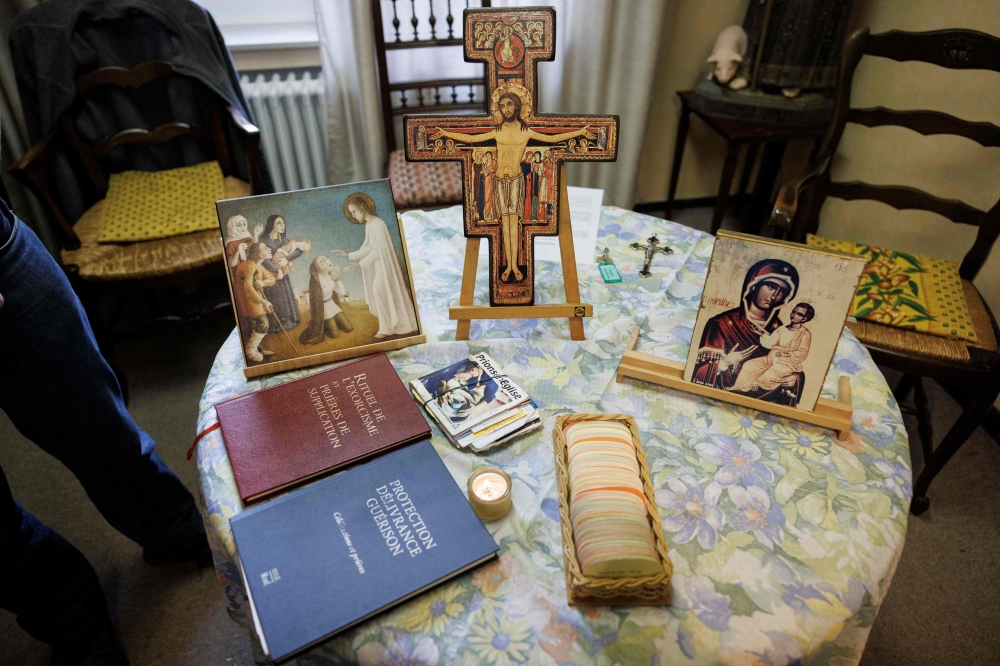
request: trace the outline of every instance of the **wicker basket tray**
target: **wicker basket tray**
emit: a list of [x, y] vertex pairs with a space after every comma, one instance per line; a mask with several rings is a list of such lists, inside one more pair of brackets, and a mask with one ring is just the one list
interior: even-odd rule
[[[569, 605], [670, 605], [669, 589], [672, 567], [662, 529], [649, 471], [635, 422], [632, 417], [620, 414], [571, 414], [557, 417], [553, 438], [556, 471], [568, 601]], [[577, 557], [569, 506], [569, 486], [568, 457], [563, 431], [566, 426], [581, 421], [613, 421], [626, 425], [632, 434], [648, 509], [648, 516], [663, 570], [654, 576], [611, 578], [590, 577], [583, 575]]]

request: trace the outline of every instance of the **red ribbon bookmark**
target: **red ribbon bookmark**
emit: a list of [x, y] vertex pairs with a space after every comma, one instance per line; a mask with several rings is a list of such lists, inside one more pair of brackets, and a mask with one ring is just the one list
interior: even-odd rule
[[192, 445], [187, 452], [186, 456], [186, 460], [190, 460], [198, 444], [203, 437], [221, 427], [219, 421], [201, 431], [195, 438]]

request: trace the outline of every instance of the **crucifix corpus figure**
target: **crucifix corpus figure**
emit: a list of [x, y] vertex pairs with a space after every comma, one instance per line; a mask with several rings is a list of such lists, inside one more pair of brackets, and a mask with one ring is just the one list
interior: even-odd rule
[[633, 242], [630, 246], [631, 249], [642, 251], [645, 253], [643, 268], [637, 273], [642, 277], [649, 277], [652, 275], [650, 268], [653, 257], [657, 253], [668, 255], [673, 253], [672, 249], [668, 247], [660, 247], [658, 238], [654, 233], [647, 241], [647, 245], [643, 245], [637, 242]]
[[[558, 235], [561, 165], [565, 161], [611, 161], [617, 158], [618, 116], [589, 116], [534, 114], [537, 61], [554, 59], [555, 10], [548, 8], [521, 9], [468, 9], [464, 13], [465, 60], [485, 62], [488, 114], [447, 116], [435, 115], [405, 116], [406, 156], [409, 161], [453, 160], [462, 162], [465, 203], [465, 237], [490, 239], [490, 305], [529, 305], [534, 303], [533, 238]], [[440, 145], [451, 145], [451, 150], [442, 150]]]
[[523, 276], [518, 267], [518, 241], [521, 236], [521, 225], [525, 218], [525, 192], [526, 175], [522, 170], [522, 158], [530, 140], [551, 144], [579, 137], [594, 139], [597, 135], [588, 132], [588, 127], [564, 133], [548, 135], [533, 131], [521, 117], [523, 106], [521, 92], [509, 91], [500, 96], [498, 106], [502, 120], [499, 126], [488, 132], [478, 135], [465, 134], [438, 128], [431, 136], [432, 140], [443, 137], [471, 144], [493, 141], [497, 152], [497, 166], [493, 178], [494, 206], [501, 222], [506, 268], [500, 279], [507, 282], [513, 270], [515, 281], [522, 282]]

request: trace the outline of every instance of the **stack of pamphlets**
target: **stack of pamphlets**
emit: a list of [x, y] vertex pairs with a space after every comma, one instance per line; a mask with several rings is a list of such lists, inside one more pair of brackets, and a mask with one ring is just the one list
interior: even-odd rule
[[487, 353], [478, 353], [465, 360], [411, 381], [410, 386], [411, 392], [437, 422], [448, 437], [458, 448], [481, 451], [542, 427], [536, 405], [526, 391], [505, 374], [497, 363]]

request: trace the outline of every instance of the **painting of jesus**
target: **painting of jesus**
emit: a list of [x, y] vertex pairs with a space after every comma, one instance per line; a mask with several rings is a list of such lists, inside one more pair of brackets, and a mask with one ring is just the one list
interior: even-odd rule
[[809, 303], [799, 303], [789, 315], [790, 323], [777, 329], [772, 333], [762, 335], [760, 339], [761, 347], [770, 350], [766, 356], [754, 359], [743, 364], [732, 390], [748, 395], [760, 390], [768, 392], [781, 388], [788, 388], [790, 394], [795, 394], [804, 382], [803, 363], [808, 357], [811, 340], [811, 332], [804, 324], [816, 314], [814, 309]]
[[380, 180], [221, 201], [217, 203], [220, 219], [225, 221], [227, 265], [235, 265], [232, 281], [238, 326], [248, 370], [258, 374], [273, 366], [271, 372], [326, 362], [422, 342], [402, 228], [396, 215], [389, 180]]
[[351, 261], [346, 270], [351, 271], [361, 269], [363, 278], [365, 300], [380, 323], [374, 338], [380, 339], [393, 335], [404, 335], [415, 332], [417, 328], [415, 310], [408, 283], [401, 266], [385, 221], [376, 215], [376, 206], [372, 198], [363, 192], [350, 194], [344, 204], [344, 215], [354, 224], [364, 225], [365, 231], [364, 240], [360, 248], [351, 253], [339, 248], [333, 250], [333, 254], [344, 257]]
[[497, 165], [491, 179], [494, 215], [500, 220], [502, 241], [502, 264], [505, 268], [499, 279], [507, 281], [513, 276], [513, 281], [520, 282], [525, 278], [520, 267], [525, 266], [524, 252], [518, 252], [522, 237], [521, 226], [525, 222], [526, 201], [531, 201], [527, 181], [533, 177], [530, 166], [526, 172], [521, 166], [529, 140], [553, 145], [579, 137], [597, 138], [597, 134], [591, 133], [588, 127], [559, 134], [544, 134], [531, 129], [525, 120], [530, 115], [531, 103], [530, 94], [522, 85], [508, 84], [499, 88], [492, 109], [495, 127], [489, 131], [475, 135], [437, 128], [428, 137], [433, 140], [444, 138], [467, 144], [495, 143]]
[[[604, 162], [617, 160], [618, 116], [540, 113], [537, 107], [538, 95], [537, 64], [555, 59], [555, 11], [552, 7], [496, 8], [485, 7], [463, 11], [464, 49], [466, 61], [483, 63], [485, 70], [484, 90], [486, 113], [404, 115], [405, 156], [407, 161], [448, 161], [462, 163], [464, 235], [469, 239], [488, 239], [490, 307], [534, 305], [534, 238], [560, 236], [560, 226], [572, 225], [568, 211], [563, 212], [563, 163], [579, 161]], [[571, 323], [575, 337], [584, 335], [575, 318]], [[459, 331], [464, 331], [464, 320], [459, 320]], [[471, 280], [471, 271], [462, 281]], [[575, 291], [569, 279], [569, 292]]]

